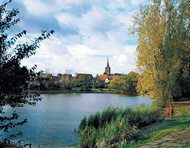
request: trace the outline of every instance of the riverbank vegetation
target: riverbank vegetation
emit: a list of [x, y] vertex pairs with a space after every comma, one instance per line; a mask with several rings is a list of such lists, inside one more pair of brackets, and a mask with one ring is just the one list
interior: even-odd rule
[[78, 133], [80, 137], [79, 144], [77, 144], [81, 147], [137, 147], [149, 142], [159, 139], [170, 133], [178, 131], [183, 129], [189, 126], [190, 122], [190, 106], [183, 106], [175, 108], [174, 118], [163, 117], [163, 112], [158, 108], [153, 107], [149, 107], [141, 105], [134, 109], [128, 107], [124, 109], [110, 107], [106, 109], [101, 113], [98, 112], [82, 119], [80, 124], [78, 128]]
[[153, 107], [149, 107], [141, 105], [132, 110], [131, 106], [124, 109], [120, 108], [116, 108], [110, 107], [104, 110], [102, 113], [98, 112], [95, 115], [91, 114], [88, 118], [86, 117], [83, 118], [78, 128], [78, 133], [80, 137], [79, 144], [80, 147], [117, 147], [122, 145], [129, 144], [134, 141], [137, 141], [138, 139], [141, 135], [141, 129], [147, 126], [155, 123], [159, 123], [165, 120], [164, 119], [164, 118], [161, 111], [157, 108]]

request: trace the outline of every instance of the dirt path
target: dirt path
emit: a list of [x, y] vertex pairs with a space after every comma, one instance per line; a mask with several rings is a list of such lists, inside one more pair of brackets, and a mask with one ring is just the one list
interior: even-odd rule
[[[189, 127], [185, 129], [168, 135], [158, 140], [156, 140], [152, 142], [146, 144], [140, 147], [141, 148], [179, 148], [189, 142], [190, 142], [190, 127]], [[189, 146], [190, 148], [190, 145]]]

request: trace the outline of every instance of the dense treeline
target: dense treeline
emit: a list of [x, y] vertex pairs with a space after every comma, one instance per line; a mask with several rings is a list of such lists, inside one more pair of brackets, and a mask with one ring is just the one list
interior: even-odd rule
[[147, 126], [156, 123], [161, 122], [165, 119], [164, 118], [160, 109], [152, 107], [149, 107], [141, 105], [132, 110], [131, 106], [124, 109], [120, 108], [116, 108], [110, 107], [104, 110], [102, 113], [98, 112], [82, 119], [77, 131], [80, 137], [79, 144], [80, 147], [115, 147], [124, 146], [128, 144], [133, 141], [137, 141], [142, 135], [141, 129]]
[[101, 90], [103, 88], [109, 88], [109, 92], [118, 93], [123, 93], [136, 95], [137, 93], [136, 89], [137, 83], [137, 78], [138, 74], [134, 72], [130, 72], [129, 74], [124, 75], [124, 74], [119, 76], [118, 78], [116, 77], [107, 83], [106, 83], [103, 81], [96, 79], [99, 77], [92, 77], [79, 75], [79, 76], [72, 77], [72, 75], [70, 74], [59, 74], [56, 76], [51, 75], [53, 74], [47, 73], [45, 74], [41, 73], [38, 77], [38, 83], [34, 82], [35, 83], [31, 82], [30, 85], [29, 89], [46, 90], [66, 90], [70, 91], [74, 90], [83, 91], [91, 91], [91, 89], [96, 88], [100, 89]]
[[57, 90], [61, 89], [62, 90], [69, 90], [69, 91], [73, 89], [74, 88], [79, 88], [80, 91], [89, 91], [93, 86], [93, 81], [95, 81], [95, 80], [92, 76], [91, 78], [83, 76], [78, 76], [72, 77], [72, 75], [70, 74], [58, 74], [58, 76], [54, 76], [50, 73], [46, 73], [46, 74], [41, 73], [38, 77], [38, 83], [34, 82], [31, 81], [28, 89], [33, 90]]

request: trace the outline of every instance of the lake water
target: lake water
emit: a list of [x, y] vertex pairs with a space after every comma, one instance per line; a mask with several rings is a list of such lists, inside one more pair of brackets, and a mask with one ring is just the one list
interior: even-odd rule
[[[151, 100], [143, 98], [139, 96], [133, 96], [131, 97], [122, 95], [112, 94], [104, 94], [82, 93], [66, 93], [64, 94], [45, 94], [40, 96], [44, 97], [42, 101], [37, 102], [36, 106], [26, 106], [22, 108], [16, 108], [16, 110], [19, 114], [21, 119], [27, 118], [28, 121], [29, 122], [21, 126], [17, 126], [16, 128], [11, 129], [10, 133], [12, 134], [19, 131], [23, 131], [23, 135], [18, 138], [17, 140], [21, 139], [21, 141], [32, 143], [32, 147], [44, 147], [48, 148], [59, 147], [63, 148], [63, 147], [76, 145], [78, 140], [78, 136], [74, 133], [74, 129], [79, 125], [80, 121], [85, 115], [88, 116], [92, 113], [99, 111], [101, 112], [104, 109], [110, 106], [116, 106], [123, 107], [130, 106], [134, 107], [140, 104], [151, 105]], [[5, 111], [9, 113], [13, 111], [11, 108], [6, 108]], [[1, 133], [1, 135], [5, 136], [5, 133]]]

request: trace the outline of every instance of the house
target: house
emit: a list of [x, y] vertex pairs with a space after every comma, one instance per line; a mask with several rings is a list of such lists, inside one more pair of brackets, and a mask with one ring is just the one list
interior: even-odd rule
[[107, 80], [108, 76], [109, 75], [101, 75], [96, 79], [99, 81], [105, 82]]
[[115, 78], [119, 78], [119, 76], [123, 75], [119, 73], [111, 74], [111, 67], [109, 65], [109, 60], [107, 57], [107, 65], [106, 65], [104, 74], [99, 76], [96, 81], [97, 83], [106, 84], [107, 85], [111, 80]]

